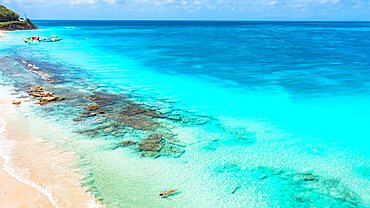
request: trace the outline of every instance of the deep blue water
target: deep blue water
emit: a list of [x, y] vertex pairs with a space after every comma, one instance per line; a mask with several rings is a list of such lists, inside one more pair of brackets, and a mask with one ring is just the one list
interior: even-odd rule
[[[180, 168], [168, 172], [177, 177], [155, 180], [183, 187], [184, 193], [170, 202], [158, 206], [188, 207], [197, 204], [201, 207], [364, 207], [370, 206], [370, 179], [368, 173], [370, 169], [370, 134], [368, 130], [370, 121], [370, 22], [256, 22], [234, 21], [35, 21], [41, 30], [11, 33], [8, 39], [0, 48], [0, 55], [8, 55], [32, 62], [53, 63], [53, 73], [76, 79], [75, 85], [81, 80], [100, 86], [109, 91], [121, 94], [131, 94], [147, 102], [155, 103], [159, 100], [167, 102], [174, 108], [202, 116], [210, 116], [218, 121], [217, 125], [194, 128], [176, 127], [173, 131], [177, 132], [179, 139], [194, 145], [187, 147], [185, 154], [177, 160], [157, 160], [151, 165], [142, 162], [144, 168], [153, 168], [160, 173], [166, 172], [169, 164]], [[122, 162], [117, 156], [122, 152], [102, 154], [107, 164], [91, 164], [99, 180], [94, 187], [108, 203], [123, 203], [124, 191], [112, 184], [109, 175], [131, 179], [126, 175], [114, 168], [109, 172], [101, 167], [119, 167]], [[23, 37], [36, 34], [48, 36], [55, 33], [65, 39], [61, 42], [26, 45], [21, 41]], [[311, 184], [299, 180], [311, 173], [320, 180]], [[253, 143], [237, 140], [244, 137], [253, 138]]]
[[[42, 21], [37, 23], [41, 26], [62, 26], [82, 27], [81, 30], [68, 31], [68, 35], [78, 38], [88, 37], [90, 41], [97, 41], [98, 47], [100, 49], [134, 58], [142, 64], [151, 69], [163, 73], [175, 73], [191, 75], [204, 75], [236, 82], [247, 88], [256, 85], [261, 86], [278, 85], [295, 95], [303, 94], [321, 95], [319, 94], [347, 95], [357, 91], [361, 93], [368, 93], [369, 73], [370, 58], [368, 53], [370, 49], [369, 22], [251, 22], [163, 21], [88, 21], [52, 22]], [[109, 31], [104, 31], [101, 27], [109, 27]]]

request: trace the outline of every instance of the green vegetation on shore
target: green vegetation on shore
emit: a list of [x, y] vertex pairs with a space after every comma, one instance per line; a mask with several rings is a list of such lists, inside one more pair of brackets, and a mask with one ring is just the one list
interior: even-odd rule
[[10, 31], [15, 30], [26, 30], [37, 29], [37, 27], [28, 19], [23, 19], [25, 20], [20, 19], [20, 15], [13, 11], [9, 9], [2, 5], [0, 5], [0, 30]]
[[14, 12], [2, 5], [0, 5], [0, 22], [1, 22], [18, 21], [20, 17], [20, 15]]

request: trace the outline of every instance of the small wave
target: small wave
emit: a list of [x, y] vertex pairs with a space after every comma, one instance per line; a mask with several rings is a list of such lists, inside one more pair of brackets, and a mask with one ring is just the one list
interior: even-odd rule
[[43, 79], [46, 80], [50, 80], [51, 76], [51, 75], [40, 70], [40, 67], [37, 66], [29, 62], [22, 60], [23, 65], [24, 64], [26, 68], [25, 68], [26, 70], [38, 75], [39, 76]]

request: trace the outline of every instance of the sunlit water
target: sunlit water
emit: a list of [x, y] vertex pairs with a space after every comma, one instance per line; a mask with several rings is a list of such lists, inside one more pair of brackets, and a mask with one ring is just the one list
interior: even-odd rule
[[[98, 199], [112, 207], [370, 207], [370, 201], [370, 107], [370, 23], [364, 22], [182, 22], [114, 21], [39, 21], [40, 30], [9, 33], [7, 40], [0, 45], [2, 77], [21, 89], [28, 85], [42, 85], [46, 82], [28, 68], [21, 60], [40, 66], [40, 71], [66, 82], [45, 85], [55, 92], [71, 96], [66, 101], [35, 108], [24, 113], [31, 116], [46, 116], [70, 131], [65, 147], [74, 151], [81, 156], [81, 166], [86, 172], [86, 178], [83, 182]], [[161, 126], [152, 130], [122, 129], [116, 126], [114, 132], [107, 130], [90, 135], [80, 131], [98, 126], [109, 125], [118, 120], [105, 121], [103, 116], [86, 119], [77, 123], [72, 121], [83, 109], [86, 103], [81, 97], [92, 93], [101, 92], [115, 95], [114, 99], [119, 101], [107, 111], [118, 115], [123, 108], [119, 102], [125, 102], [126, 98], [172, 116], [185, 116], [190, 122], [159, 118]], [[130, 139], [139, 142], [152, 133], [171, 134], [178, 140], [182, 155], [162, 155], [158, 157], [143, 157], [137, 148], [117, 147], [117, 143]], [[22, 38], [36, 34], [43, 36], [56, 34], [65, 39], [60, 42], [29, 45], [22, 43]], [[157, 193], [169, 189], [179, 189], [179, 193], [167, 199], [160, 198]]]

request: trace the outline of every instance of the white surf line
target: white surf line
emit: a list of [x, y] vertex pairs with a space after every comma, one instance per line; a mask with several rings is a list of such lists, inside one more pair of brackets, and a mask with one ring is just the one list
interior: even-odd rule
[[39, 69], [41, 68], [29, 62], [22, 60], [23, 65], [24, 63], [25, 69], [26, 71], [31, 72], [37, 75], [43, 79], [47, 81], [48, 80], [50, 79], [50, 75], [40, 70]]
[[52, 193], [51, 189], [44, 186], [39, 185], [33, 181], [26, 178], [27, 177], [22, 177], [22, 175], [26, 174], [28, 170], [23, 170], [19, 168], [12, 166], [11, 162], [10, 151], [14, 145], [11, 141], [4, 141], [4, 137], [3, 136], [6, 130], [6, 123], [3, 118], [4, 117], [0, 117], [0, 155], [4, 160], [3, 166], [3, 170], [13, 177], [17, 180], [24, 183], [24, 184], [29, 185], [35, 188], [41, 193], [45, 195], [55, 208], [61, 208], [61, 207], [57, 202], [57, 198], [52, 195]]

